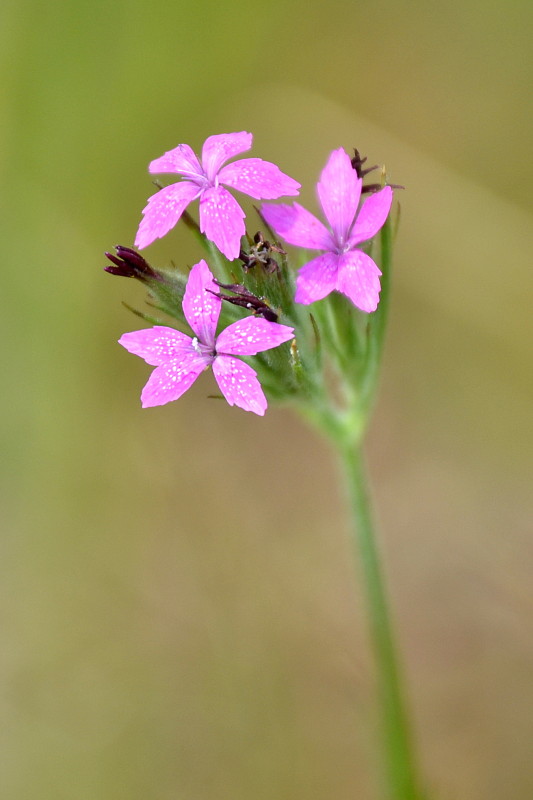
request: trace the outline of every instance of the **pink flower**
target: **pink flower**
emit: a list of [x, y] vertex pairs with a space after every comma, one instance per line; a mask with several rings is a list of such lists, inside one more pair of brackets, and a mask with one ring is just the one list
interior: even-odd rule
[[342, 292], [361, 310], [371, 312], [377, 308], [380, 289], [380, 270], [369, 256], [357, 248], [358, 244], [372, 238], [385, 223], [392, 203], [392, 189], [387, 186], [367, 198], [356, 215], [361, 194], [362, 180], [351, 166], [350, 156], [341, 148], [332, 152], [317, 184], [318, 199], [331, 229], [297, 203], [290, 205], [263, 205], [261, 210], [266, 221], [280, 237], [290, 244], [313, 250], [326, 251], [304, 265], [300, 271], [297, 280], [296, 302], [306, 304], [320, 300], [334, 290]]
[[240, 240], [245, 231], [243, 210], [223, 184], [257, 199], [276, 199], [285, 195], [292, 196], [298, 195], [300, 184], [279, 170], [276, 165], [258, 158], [248, 158], [223, 166], [227, 160], [250, 149], [252, 145], [252, 134], [243, 131], [235, 133], [215, 135], [207, 138], [202, 149], [201, 162], [188, 145], [182, 144], [150, 163], [149, 168], [150, 173], [178, 173], [184, 180], [166, 187], [149, 198], [135, 241], [136, 247], [143, 249], [174, 227], [187, 207], [194, 200], [200, 197], [200, 229], [230, 261], [239, 256]]
[[248, 317], [231, 324], [216, 337], [216, 330], [222, 301], [208, 290], [219, 292], [208, 266], [203, 259], [193, 267], [189, 276], [183, 300], [183, 313], [196, 336], [192, 338], [172, 328], [160, 326], [124, 334], [118, 342], [129, 351], [139, 356], [155, 368], [142, 392], [141, 399], [143, 407], [163, 405], [180, 397], [206, 368], [211, 365], [218, 385], [227, 402], [262, 416], [267, 408], [267, 402], [255, 372], [248, 364], [233, 357], [237, 355], [252, 355], [276, 347], [294, 337], [292, 328], [260, 318]]

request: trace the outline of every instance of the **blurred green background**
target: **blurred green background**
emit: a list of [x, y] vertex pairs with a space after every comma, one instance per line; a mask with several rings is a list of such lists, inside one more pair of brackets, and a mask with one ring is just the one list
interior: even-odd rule
[[[374, 162], [385, 162], [392, 180], [406, 185], [395, 261], [394, 300], [379, 403], [368, 444], [385, 557], [424, 767], [436, 799], [517, 800], [533, 796], [531, 752], [533, 709], [531, 421], [532, 50], [533, 7], [530, 0], [429, 2], [218, 2], [174, 3], [3, 0], [0, 20], [3, 345], [1, 557], [1, 729], [0, 797], [10, 800], [334, 800], [377, 797], [373, 670], [336, 469], [326, 447], [287, 410], [272, 408], [263, 420], [208, 399], [212, 378], [206, 375], [179, 403], [142, 412], [138, 397], [151, 369], [115, 344], [122, 332], [143, 326], [120, 303], [143, 304], [142, 287], [103, 273], [103, 250], [132, 243], [147, 196], [152, 192], [147, 163], [182, 141], [198, 149], [208, 134], [245, 129], [255, 133], [253, 154], [274, 161], [303, 184], [302, 203], [314, 207], [314, 184], [331, 148], [356, 146]], [[176, 231], [145, 251], [154, 264], [195, 262], [199, 252], [184, 232]]]

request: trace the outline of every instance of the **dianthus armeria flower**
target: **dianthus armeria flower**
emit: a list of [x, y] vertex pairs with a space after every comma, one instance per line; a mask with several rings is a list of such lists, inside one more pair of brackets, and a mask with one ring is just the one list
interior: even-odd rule
[[234, 356], [249, 356], [276, 347], [294, 337], [293, 328], [260, 318], [248, 317], [232, 323], [216, 337], [216, 331], [222, 300], [211, 292], [218, 292], [218, 287], [206, 262], [202, 260], [192, 267], [183, 298], [183, 311], [186, 319], [195, 334], [192, 338], [170, 327], [160, 326], [124, 334], [118, 342], [129, 351], [141, 357], [149, 364], [156, 367], [141, 394], [142, 407], [162, 405], [177, 399], [188, 389], [205, 369], [211, 366], [220, 390], [228, 403], [263, 416], [267, 406], [267, 401], [253, 368]]
[[207, 236], [229, 260], [237, 259], [240, 249], [240, 239], [245, 234], [244, 211], [225, 186], [238, 190], [256, 199], [276, 199], [281, 197], [298, 195], [300, 184], [285, 174], [273, 163], [257, 158], [248, 158], [224, 165], [230, 158], [251, 149], [253, 134], [244, 131], [235, 133], [214, 135], [207, 138], [203, 146], [200, 161], [189, 145], [181, 144], [150, 163], [149, 170], [151, 174], [176, 173], [182, 176], [182, 181], [164, 188], [149, 198], [135, 241], [137, 248], [144, 249], [156, 239], [162, 237], [174, 227], [189, 204], [199, 198], [200, 202], [199, 216], [201, 232]]
[[340, 147], [332, 152], [322, 172], [317, 187], [319, 201], [330, 228], [297, 203], [290, 205], [263, 205], [261, 210], [265, 219], [278, 236], [290, 244], [313, 250], [326, 251], [301, 267], [297, 279], [296, 303], [308, 304], [320, 300], [334, 290], [342, 292], [361, 310], [372, 313], [378, 306], [381, 272], [371, 257], [356, 246], [372, 238], [385, 223], [392, 203], [392, 189], [387, 186], [367, 198], [357, 213], [362, 187], [362, 180], [353, 168], [348, 154]]

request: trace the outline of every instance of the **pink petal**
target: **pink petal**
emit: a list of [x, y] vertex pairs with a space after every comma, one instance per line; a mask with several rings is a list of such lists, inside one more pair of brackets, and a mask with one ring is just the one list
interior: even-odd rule
[[257, 199], [276, 199], [280, 197], [298, 195], [300, 184], [281, 171], [275, 164], [258, 158], [246, 158], [225, 166], [220, 170], [218, 178], [220, 182]]
[[210, 181], [213, 181], [220, 167], [229, 159], [237, 155], [250, 149], [252, 145], [253, 137], [251, 133], [243, 131], [237, 133], [221, 134], [208, 137], [205, 142], [202, 149], [202, 163], [204, 171]]
[[352, 168], [350, 158], [344, 149], [340, 148], [331, 153], [327, 163], [322, 172], [317, 188], [319, 199], [325, 215], [334, 233], [338, 243], [344, 244], [355, 215], [361, 194], [362, 180], [358, 177], [356, 171]]
[[152, 161], [149, 166], [149, 171], [152, 174], [167, 173], [177, 173], [185, 175], [203, 175], [202, 167], [197, 157], [189, 145], [185, 144], [181, 144], [172, 150], [168, 151], [162, 156]]
[[330, 234], [326, 227], [317, 218], [298, 203], [290, 205], [282, 204], [277, 205], [263, 204], [260, 211], [268, 224], [278, 236], [290, 244], [303, 247], [307, 249], [326, 250], [333, 249], [334, 245]]
[[163, 405], [178, 398], [187, 391], [197, 378], [211, 361], [193, 352], [185, 355], [179, 359], [173, 359], [157, 367], [152, 373], [141, 394], [142, 408]]
[[393, 197], [393, 193], [391, 187], [385, 186], [382, 190], [370, 195], [363, 204], [358, 214], [349, 238], [349, 244], [354, 245], [372, 238], [380, 229], [384, 224], [390, 211]]
[[165, 326], [156, 326], [154, 327], [123, 334], [119, 341], [122, 346], [130, 352], [141, 357], [150, 365], [157, 366], [164, 363], [169, 359], [173, 359], [192, 351], [192, 339], [179, 331]]
[[262, 351], [276, 347], [294, 337], [293, 328], [260, 318], [249, 317], [230, 324], [219, 336], [216, 342], [217, 354], [254, 355]]
[[295, 297], [295, 301], [306, 305], [319, 300], [325, 297], [334, 290], [336, 286], [338, 263], [338, 256], [331, 253], [326, 253], [305, 264], [299, 272], [296, 283], [297, 289]]
[[237, 258], [240, 251], [240, 241], [245, 232], [244, 220], [245, 214], [237, 202], [228, 191], [221, 186], [207, 188], [202, 194], [200, 205], [200, 230], [206, 234], [207, 238], [214, 242], [220, 251], [230, 260]]
[[339, 256], [339, 266], [336, 289], [343, 293], [360, 309], [366, 312], [371, 312], [376, 310], [379, 301], [380, 285], [379, 277], [382, 273], [372, 259], [362, 251], [354, 250]]
[[245, 410], [263, 416], [267, 407], [267, 401], [257, 377], [257, 373], [246, 363], [227, 355], [221, 355], [216, 357], [213, 363], [213, 373], [221, 391], [230, 406], [235, 405]]
[[188, 204], [198, 196], [200, 192], [198, 186], [188, 181], [184, 181], [164, 188], [148, 199], [148, 203], [143, 211], [144, 217], [140, 224], [135, 241], [135, 246], [142, 250], [156, 239], [162, 237], [176, 225]]
[[182, 306], [185, 318], [202, 344], [207, 345], [214, 348], [216, 330], [222, 301], [206, 289], [218, 292], [220, 288], [213, 282], [213, 275], [204, 259], [193, 266], [190, 273], [184, 295]]

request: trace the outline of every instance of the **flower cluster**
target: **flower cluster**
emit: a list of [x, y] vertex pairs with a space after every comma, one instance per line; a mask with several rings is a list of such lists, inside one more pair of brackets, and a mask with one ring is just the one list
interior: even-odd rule
[[[317, 391], [316, 371], [321, 367], [320, 351], [332, 342], [331, 332], [319, 310], [304, 316], [302, 308], [338, 292], [353, 304], [346, 341], [357, 341], [358, 311], [373, 312], [378, 308], [381, 273], [367, 246], [386, 222], [394, 196], [390, 185], [362, 185], [366, 171], [358, 151], [353, 159], [341, 148], [332, 151], [317, 183], [317, 196], [328, 226], [299, 204], [263, 204], [258, 214], [278, 243], [271, 245], [259, 230], [252, 239], [245, 230], [245, 213], [230, 190], [236, 190], [257, 200], [273, 200], [299, 194], [300, 184], [271, 162], [256, 158], [231, 159], [252, 148], [252, 134], [243, 132], [211, 136], [205, 141], [200, 158], [184, 143], [149, 164], [151, 174], [176, 173], [181, 179], [150, 196], [134, 244], [141, 250], [169, 232], [182, 217], [199, 235], [219, 272], [216, 279], [204, 259], [192, 266], [187, 281], [173, 270], [155, 270], [132, 248], [117, 247], [117, 255], [106, 254], [113, 265], [105, 268], [112, 274], [138, 278], [148, 286], [152, 305], [191, 329], [193, 337], [140, 312], [154, 327], [124, 334], [119, 343], [155, 368], [141, 394], [143, 408], [165, 404], [180, 397], [210, 365], [222, 396], [231, 404], [263, 416], [268, 404], [256, 371], [245, 359], [255, 355], [260, 378], [273, 395], [298, 394], [308, 397]], [[300, 264], [295, 285], [281, 241], [306, 251], [319, 251], [319, 255]], [[199, 200], [199, 223], [195, 223], [186, 210], [194, 200]], [[343, 364], [337, 343], [333, 349], [338, 365]], [[220, 316], [227, 326], [216, 336]], [[363, 192], [370, 193], [360, 206]], [[262, 355], [279, 347], [275, 354]]]

